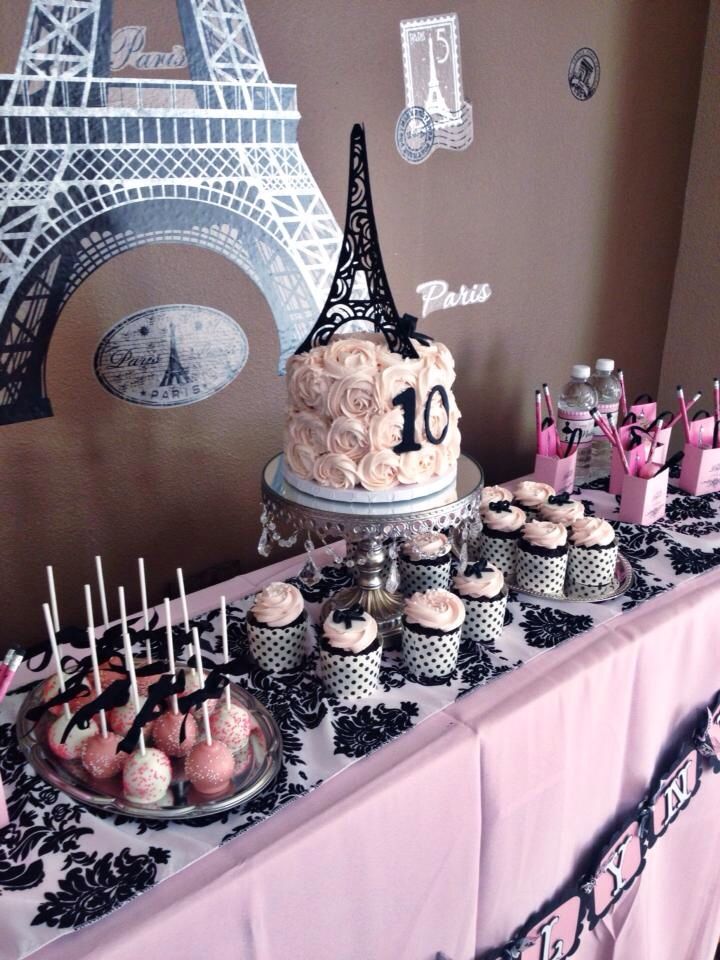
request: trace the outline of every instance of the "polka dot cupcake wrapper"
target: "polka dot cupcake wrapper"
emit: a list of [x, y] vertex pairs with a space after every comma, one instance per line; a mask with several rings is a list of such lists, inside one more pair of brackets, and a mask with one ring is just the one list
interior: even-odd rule
[[383, 647], [379, 645], [375, 650], [356, 656], [345, 656], [332, 654], [320, 646], [319, 651], [320, 674], [326, 690], [332, 696], [346, 700], [356, 700], [371, 696], [375, 692], [378, 682]]
[[431, 682], [444, 679], [453, 673], [456, 666], [461, 636], [461, 626], [453, 631], [433, 636], [427, 636], [416, 632], [403, 622], [402, 650], [404, 662], [411, 678], [420, 682]]
[[564, 592], [564, 586], [567, 567], [567, 554], [557, 557], [543, 557], [517, 549], [515, 582], [518, 589], [550, 594], [560, 594]]
[[595, 550], [571, 546], [569, 550], [568, 563], [568, 577], [576, 584], [587, 586], [597, 586], [611, 583], [614, 577], [617, 560], [617, 546], [611, 549]]
[[493, 642], [499, 638], [503, 630], [507, 600], [507, 592], [496, 600], [485, 601], [462, 598], [465, 604], [466, 616], [462, 628], [462, 639], [480, 643], [485, 642]]
[[307, 625], [307, 615], [305, 614], [301, 622], [293, 626], [275, 627], [261, 626], [248, 622], [248, 632], [250, 652], [258, 665], [267, 672], [280, 672], [294, 669], [299, 666], [304, 654], [304, 642]]
[[483, 536], [481, 540], [481, 559], [494, 565], [501, 570], [506, 580], [514, 578], [516, 566], [517, 542], [513, 540], [497, 539]]
[[451, 568], [450, 555], [445, 562], [435, 565], [424, 565], [410, 561], [400, 555], [398, 560], [402, 593], [407, 597], [417, 592], [424, 592], [431, 589], [447, 589], [449, 585]]

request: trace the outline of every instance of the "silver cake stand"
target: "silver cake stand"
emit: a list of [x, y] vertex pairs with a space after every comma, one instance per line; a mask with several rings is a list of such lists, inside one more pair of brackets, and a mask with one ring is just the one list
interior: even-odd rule
[[386, 648], [397, 647], [401, 634], [402, 595], [385, 589], [384, 571], [388, 558], [387, 543], [433, 531], [453, 529], [462, 532], [478, 515], [483, 483], [483, 470], [470, 456], [460, 454], [456, 481], [443, 490], [426, 497], [397, 503], [351, 503], [319, 498], [297, 490], [284, 479], [281, 453], [272, 458], [264, 469], [262, 479], [263, 533], [259, 550], [267, 556], [273, 543], [289, 547], [299, 538], [323, 541], [345, 539], [349, 555], [355, 559], [356, 582], [353, 586], [340, 590], [323, 606], [323, 617], [333, 609], [345, 609], [358, 603], [376, 619]]

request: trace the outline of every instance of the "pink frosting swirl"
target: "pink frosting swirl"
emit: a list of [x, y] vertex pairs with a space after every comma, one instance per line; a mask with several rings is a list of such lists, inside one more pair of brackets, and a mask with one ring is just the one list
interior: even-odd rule
[[509, 505], [509, 510], [502, 512], [496, 512], [490, 509], [488, 504], [488, 508], [481, 511], [481, 515], [484, 525], [492, 530], [500, 532], [513, 532], [519, 530], [526, 522], [526, 515], [524, 511], [518, 507], [513, 505]]
[[404, 484], [426, 483], [435, 475], [436, 459], [434, 450], [430, 447], [425, 447], [418, 451], [411, 451], [400, 454], [400, 466], [398, 476], [399, 481]]
[[327, 396], [327, 408], [332, 417], [364, 418], [377, 411], [377, 401], [375, 393], [375, 371], [364, 368], [333, 381]]
[[578, 547], [605, 546], [612, 544], [615, 539], [615, 532], [612, 526], [604, 519], [592, 517], [583, 517], [573, 522], [570, 537], [572, 545]]
[[435, 558], [450, 553], [450, 543], [447, 536], [441, 532], [428, 532], [417, 536], [403, 544], [402, 549], [403, 555], [410, 559], [417, 560]]
[[323, 632], [327, 641], [332, 647], [357, 653], [361, 652], [373, 644], [377, 636], [378, 626], [374, 618], [364, 611], [362, 621], [352, 621], [349, 627], [342, 623], [338, 623], [333, 620], [333, 614], [329, 615], [323, 623]]
[[256, 595], [251, 611], [254, 617], [259, 623], [272, 627], [286, 626], [296, 620], [304, 610], [304, 606], [302, 596], [296, 586], [283, 582], [273, 582]]
[[450, 451], [445, 444], [435, 445], [435, 474], [439, 477], [449, 474], [456, 463], [457, 458], [453, 458]]
[[555, 504], [545, 503], [540, 506], [540, 515], [542, 519], [568, 526], [580, 518], [584, 517], [585, 509], [581, 502], [571, 500], [566, 503], [560, 504]]
[[355, 461], [360, 460], [369, 450], [369, 442], [367, 422], [363, 419], [352, 417], [339, 417], [332, 424], [327, 435], [327, 449], [332, 453], [344, 455]]
[[318, 453], [324, 452], [327, 448], [328, 432], [328, 425], [324, 418], [315, 413], [308, 411], [295, 411], [288, 419], [286, 426], [286, 445], [294, 445], [298, 444], [310, 447]]
[[529, 544], [551, 550], [564, 546], [567, 542], [567, 528], [563, 525], [547, 521], [533, 520], [524, 525], [523, 539]]
[[489, 503], [503, 500], [511, 502], [513, 498], [513, 493], [503, 486], [495, 485], [483, 487], [481, 502], [481, 509], [484, 509]]
[[309, 479], [313, 476], [315, 460], [317, 456], [316, 451], [308, 445], [300, 444], [287, 443], [285, 449], [284, 454], [285, 460], [293, 473], [299, 477], [305, 479]]
[[479, 575], [474, 575], [466, 570], [465, 573], [456, 575], [453, 582], [456, 590], [460, 595], [473, 598], [488, 597], [494, 597], [501, 593], [504, 588], [504, 577], [502, 572], [492, 564], [486, 564], [486, 571]]
[[523, 480], [515, 487], [515, 499], [526, 507], [533, 508], [537, 508], [542, 504], [551, 496], [555, 494], [554, 488], [548, 484], [531, 480]]
[[358, 477], [361, 484], [365, 489], [373, 491], [388, 489], [397, 483], [400, 466], [399, 456], [388, 449], [366, 454], [357, 466]]
[[353, 489], [357, 481], [356, 465], [353, 460], [342, 454], [330, 453], [320, 455], [315, 462], [313, 474], [314, 478], [322, 485], [338, 489]]
[[398, 361], [397, 353], [395, 357], [396, 362], [382, 370], [378, 384], [378, 406], [380, 410], [392, 408], [394, 398], [410, 387], [417, 391], [418, 385], [418, 377], [421, 361], [412, 359], [402, 359]]
[[325, 369], [332, 377], [341, 378], [350, 373], [369, 370], [374, 375], [377, 368], [377, 346], [375, 342], [356, 333], [335, 335], [326, 348], [324, 358]]
[[393, 448], [401, 442], [403, 426], [403, 412], [400, 408], [396, 407], [391, 410], [380, 414], [375, 414], [370, 418], [368, 431], [371, 451], [376, 451]]
[[300, 409], [317, 410], [322, 410], [327, 389], [327, 381], [322, 370], [322, 359], [315, 350], [308, 353], [292, 356], [287, 363], [287, 387], [290, 406]]
[[415, 624], [441, 632], [450, 632], [460, 627], [465, 618], [465, 608], [461, 599], [457, 596], [444, 589], [435, 589], [420, 593], [416, 593], [406, 599], [404, 607], [404, 616], [408, 623]]

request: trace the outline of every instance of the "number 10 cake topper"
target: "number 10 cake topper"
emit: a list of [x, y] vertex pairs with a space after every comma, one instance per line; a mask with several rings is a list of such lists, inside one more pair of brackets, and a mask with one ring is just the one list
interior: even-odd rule
[[297, 354], [305, 353], [314, 347], [327, 344], [335, 332], [344, 324], [356, 321], [372, 322], [376, 331], [382, 332], [391, 351], [408, 358], [418, 358], [412, 339], [427, 344], [431, 338], [415, 331], [416, 318], [407, 314], [399, 315], [390, 290], [381, 255], [373, 209], [364, 128], [356, 123], [351, 131], [349, 181], [345, 229], [337, 269], [325, 304], [313, 328], [297, 350]]

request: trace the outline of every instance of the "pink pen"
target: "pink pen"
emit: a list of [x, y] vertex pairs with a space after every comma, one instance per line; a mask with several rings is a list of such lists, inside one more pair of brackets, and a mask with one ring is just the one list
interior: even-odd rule
[[543, 383], [542, 387], [548, 416], [554, 419], [554, 414], [553, 410], [552, 399], [548, 383]]
[[13, 655], [9, 663], [4, 664], [5, 670], [0, 681], [0, 701], [3, 700], [11, 684], [16, 672], [23, 660], [23, 654], [18, 653]]

